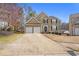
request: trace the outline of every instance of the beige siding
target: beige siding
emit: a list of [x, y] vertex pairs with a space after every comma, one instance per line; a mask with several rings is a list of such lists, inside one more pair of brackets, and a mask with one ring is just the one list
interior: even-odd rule
[[79, 14], [72, 14], [74, 15], [70, 15], [69, 20], [69, 27], [70, 35], [74, 35], [74, 32], [75, 28], [79, 28], [79, 24], [76, 23], [79, 22]]
[[[40, 25], [41, 32], [45, 32], [44, 28], [46, 25], [47, 29], [47, 32], [53, 32], [53, 31], [51, 28], [52, 24], [53, 25], [57, 26], [57, 30], [53, 30], [55, 31], [58, 32], [60, 29], [60, 20], [59, 19], [55, 17], [51, 18], [46, 15], [46, 14], [42, 12], [43, 13], [41, 13], [35, 18], [31, 18], [31, 19], [26, 25], [26, 27], [36, 27], [34, 26], [39, 27]], [[52, 23], [51, 21], [52, 18]], [[57, 19], [57, 24], [56, 22]], [[37, 22], [37, 20], [38, 20], [38, 21]], [[53, 21], [54, 20], [56, 21]]]

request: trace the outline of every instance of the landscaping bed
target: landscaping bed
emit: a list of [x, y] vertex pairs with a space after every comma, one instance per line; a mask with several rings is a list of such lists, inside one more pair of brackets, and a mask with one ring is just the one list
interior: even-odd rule
[[59, 42], [64, 42], [75, 43], [79, 43], [79, 36], [71, 36], [61, 35], [49, 34], [44, 34], [44, 35], [52, 40]]
[[7, 36], [13, 34], [13, 32], [7, 31], [0, 31], [0, 35], [4, 35]]

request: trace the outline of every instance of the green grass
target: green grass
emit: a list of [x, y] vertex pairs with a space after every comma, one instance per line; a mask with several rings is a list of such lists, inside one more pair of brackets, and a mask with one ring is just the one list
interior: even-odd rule
[[0, 43], [6, 43], [11, 42], [17, 39], [17, 37], [19, 37], [23, 34], [12, 34], [7, 36], [3, 35], [0, 35]]

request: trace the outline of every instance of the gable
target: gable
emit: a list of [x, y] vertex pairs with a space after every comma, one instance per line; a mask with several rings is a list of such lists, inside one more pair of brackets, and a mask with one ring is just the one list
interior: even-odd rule
[[25, 23], [30, 24], [34, 24], [41, 23], [34, 17], [31, 18]]
[[48, 16], [43, 12], [41, 12], [37, 17], [38, 22], [39, 21], [43, 18], [48, 18]]
[[38, 15], [41, 17], [49, 17], [43, 12], [42, 12]]

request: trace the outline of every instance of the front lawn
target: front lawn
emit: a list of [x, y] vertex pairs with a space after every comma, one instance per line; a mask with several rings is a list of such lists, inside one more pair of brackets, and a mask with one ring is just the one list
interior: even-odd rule
[[0, 43], [6, 43], [11, 42], [15, 40], [23, 34], [18, 34], [14, 33], [12, 34], [7, 36], [3, 35], [0, 35]]

